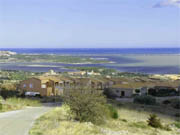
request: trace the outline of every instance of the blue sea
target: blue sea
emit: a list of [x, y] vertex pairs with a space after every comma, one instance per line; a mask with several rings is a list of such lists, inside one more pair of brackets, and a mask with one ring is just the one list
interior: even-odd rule
[[[100, 59], [105, 58], [111, 61], [115, 62], [116, 63], [94, 64], [80, 64], [74, 65], [74, 64], [52, 63], [0, 63], [0, 69], [5, 70], [19, 70], [37, 72], [46, 72], [51, 69], [55, 70], [56, 72], [60, 72], [71, 71], [69, 70], [64, 67], [73, 66], [81, 67], [85, 66], [96, 67], [101, 67], [112, 68], [117, 70], [121, 72], [132, 72], [150, 74], [179, 74], [180, 72], [180, 48], [126, 48], [122, 49], [118, 48], [77, 48], [66, 49], [52, 48], [43, 49], [39, 48], [37, 49], [33, 48], [29, 49], [5, 48], [1, 49], [0, 47], [0, 51], [12, 51], [21, 54], [46, 54], [67, 55], [80, 56], [93, 58]], [[169, 62], [165, 59], [162, 59], [162, 62], [167, 61], [165, 66], [145, 65], [138, 64], [138, 66], [137, 67], [137, 63], [143, 63], [144, 61], [137, 59], [133, 59], [133, 55], [140, 55], [144, 57], [148, 55], [161, 55], [162, 57], [163, 58], [163, 55], [170, 56], [174, 55], [173, 56], [174, 65], [170, 64], [168, 64]], [[44, 65], [43, 67], [41, 66], [29, 66], [32, 65]], [[128, 55], [132, 55], [129, 59], [129, 57], [123, 57]], [[128, 64], [132, 64], [129, 67]], [[154, 60], [156, 63], [156, 58]]]
[[0, 51], [4, 51], [3, 50], [7, 51], [11, 51], [16, 52], [22, 54], [22, 53], [35, 54], [69, 54], [73, 55], [84, 54], [180, 54], [180, 48], [72, 48], [68, 49], [56, 48], [35, 48], [37, 49], [33, 48], [27, 49], [23, 48], [19, 49], [20, 48], [0, 48]]

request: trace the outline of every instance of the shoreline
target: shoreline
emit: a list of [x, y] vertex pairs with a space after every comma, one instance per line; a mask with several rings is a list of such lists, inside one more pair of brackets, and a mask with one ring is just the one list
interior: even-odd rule
[[[173, 73], [175, 74], [169, 73], [161, 73], [163, 74], [157, 73], [146, 73], [136, 72], [132, 72], [128, 71], [130, 72], [124, 71], [122, 71], [116, 70], [120, 73], [127, 73], [132, 74], [130, 73], [134, 74], [138, 74], [136, 75], [140, 74], [144, 75], [155, 76], [156, 79], [156, 75], [158, 79], [159, 76], [166, 76], [167, 77], [172, 75], [173, 76], [180, 76], [180, 73]], [[29, 71], [21, 70], [17, 70], [13, 69], [15, 70], [5, 69], [0, 69], [0, 72], [8, 71], [12, 72], [10, 71], [15, 72], [25, 72], [40, 73], [45, 73], [49, 71]], [[72, 72], [72, 71], [73, 70], [73, 72], [80, 72], [78, 71], [80, 70], [72, 69], [71, 70], [69, 68], [61, 67], [66, 70], [70, 70], [70, 71], [65, 71], [68, 72]]]
[[[85, 61], [80, 61], [76, 59], [73, 63], [73, 59], [70, 58], [70, 61], [63, 60], [63, 62], [51, 62], [54, 60], [50, 57], [48, 61], [44, 59], [35, 59], [35, 61], [29, 62], [23, 59], [13, 61], [10, 56], [9, 61], [5, 59], [0, 59], [0, 69], [20, 70], [37, 72], [42, 70], [42, 71], [46, 72], [47, 70], [51, 69], [55, 70], [59, 72], [63, 71], [62, 67], [65, 66], [72, 66], [76, 67], [80, 66], [93, 67], [102, 67], [114, 69], [125, 72], [136, 72], [140, 73], [157, 74], [175, 74], [180, 72], [180, 54], [151, 54], [152, 55], [147, 54], [145, 55], [141, 54], [137, 54], [131, 55], [132, 54], [120, 55], [112, 55], [106, 54], [100, 55], [91, 55], [87, 54], [86, 56], [87, 60], [89, 55], [89, 59], [96, 58], [101, 60], [104, 59], [108, 59], [108, 62], [92, 61], [94, 62], [83, 60]], [[79, 59], [83, 58], [85, 57], [79, 57], [81, 58]]]

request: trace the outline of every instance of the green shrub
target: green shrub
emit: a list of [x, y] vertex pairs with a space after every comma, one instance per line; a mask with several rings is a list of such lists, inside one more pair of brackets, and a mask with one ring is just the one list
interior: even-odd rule
[[175, 126], [180, 129], [180, 121], [178, 121], [174, 123]]
[[3, 108], [3, 106], [1, 102], [0, 104], [0, 110], [4, 109]]
[[172, 106], [176, 109], [180, 109], [180, 99], [173, 99], [171, 105], [172, 103]]
[[180, 117], [180, 113], [175, 113], [174, 117], [175, 116], [176, 117]]
[[156, 99], [154, 97], [145, 95], [143, 96], [136, 96], [134, 99], [134, 103], [144, 104], [149, 105], [155, 105], [156, 103]]
[[109, 104], [108, 107], [110, 115], [110, 117], [114, 119], [118, 119], [119, 118], [118, 111], [115, 107]]
[[80, 88], [78, 89], [70, 90], [66, 90], [66, 92], [64, 95], [64, 100], [66, 104], [70, 107], [70, 115], [73, 116], [74, 119], [79, 121], [82, 122], [91, 122], [95, 124], [99, 124], [103, 123], [108, 114], [108, 109], [106, 105], [107, 103], [106, 99], [103, 95], [101, 91], [97, 90], [94, 90], [86, 88]]
[[12, 97], [14, 97], [18, 95], [18, 92], [17, 91], [13, 91], [4, 89], [0, 91], [0, 95], [5, 99]]
[[163, 127], [160, 120], [157, 116], [158, 115], [152, 114], [150, 114], [150, 116], [147, 121], [148, 125], [155, 128], [162, 128]]
[[125, 122], [129, 122], [125, 119], [121, 119], [121, 121]]
[[164, 100], [163, 103], [164, 104], [166, 105], [171, 103], [172, 102], [168, 100]]

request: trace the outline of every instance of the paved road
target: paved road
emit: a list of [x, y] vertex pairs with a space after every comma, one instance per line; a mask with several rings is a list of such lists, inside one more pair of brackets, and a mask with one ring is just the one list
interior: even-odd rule
[[43, 114], [53, 108], [51, 107], [31, 107], [23, 110], [15, 111], [10, 112], [0, 113], [0, 135], [28, 135], [29, 130], [32, 126], [34, 121]]

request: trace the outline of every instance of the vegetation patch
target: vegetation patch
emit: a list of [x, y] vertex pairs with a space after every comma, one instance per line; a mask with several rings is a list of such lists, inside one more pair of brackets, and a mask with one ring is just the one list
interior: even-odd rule
[[149, 105], [155, 105], [156, 103], [156, 99], [154, 97], [147, 95], [143, 96], [136, 96], [134, 99], [134, 103], [144, 104]]
[[178, 121], [174, 123], [175, 126], [180, 129], [180, 121]]
[[180, 109], [180, 99], [179, 98], [171, 100], [171, 104], [173, 108], [174, 107], [176, 109]]
[[5, 104], [1, 104], [0, 108], [1, 106], [0, 111], [0, 112], [4, 112], [16, 110], [21, 109], [21, 107], [16, 105]]
[[[68, 113], [70, 109], [68, 105], [64, 105], [61, 107], [59, 107], [47, 113], [43, 116], [38, 119], [33, 127], [30, 131], [30, 135], [86, 135], [122, 135], [156, 135], [154, 134], [163, 135], [178, 135], [178, 128], [174, 128], [170, 131], [158, 128], [157, 129], [153, 128], [147, 124], [147, 120], [149, 115], [143, 112], [137, 112], [134, 110], [122, 109], [116, 108], [118, 111], [119, 116], [121, 116], [121, 118], [115, 119], [106, 119], [105, 122], [99, 125], [91, 123], [92, 122], [80, 122], [69, 118], [69, 114]], [[170, 121], [165, 119], [162, 122], [168, 125], [174, 121], [172, 120]], [[122, 119], [125, 118], [125, 120]]]
[[39, 101], [38, 100], [34, 100], [22, 98], [18, 98], [12, 97], [14, 98], [8, 98], [5, 100], [2, 99], [4, 98], [0, 98], [0, 112], [5, 112], [14, 110], [18, 110], [28, 106], [39, 106], [41, 105]]
[[108, 104], [109, 114], [110, 112], [110, 117], [114, 119], [118, 119], [119, 117], [118, 111], [117, 108], [110, 104]]
[[[71, 117], [75, 120], [82, 122], [91, 122], [95, 124], [98, 124], [103, 123], [108, 114], [108, 111], [106, 105], [107, 102], [101, 91], [96, 90], [87, 88], [79, 88], [74, 90], [75, 89], [70, 90], [69, 89], [67, 93], [65, 93], [64, 100], [66, 104], [70, 107], [70, 111], [69, 112]], [[112, 110], [111, 108], [111, 113], [113, 113]], [[116, 117], [118, 116], [113, 116]]]
[[[14, 59], [14, 61], [19, 62], [44, 62], [48, 63], [46, 62], [51, 62], [68, 63], [107, 63], [110, 61], [106, 60], [98, 60], [92, 59], [88, 57], [83, 57], [83, 58], [76, 56], [70, 56], [54, 55], [43, 54], [35, 55], [25, 54], [27, 55], [20, 54], [15, 55], [9, 57]], [[2, 62], [7, 62], [7, 59], [2, 59]]]
[[151, 113], [147, 121], [149, 126], [156, 128], [162, 128], [163, 127], [161, 122], [159, 118], [156, 116], [158, 115], [152, 114]]
[[2, 89], [0, 92], [1, 97], [6, 100], [7, 98], [14, 97], [18, 96], [18, 93], [20, 92], [11, 90]]
[[142, 121], [140, 121], [138, 122], [130, 123], [129, 126], [137, 128], [142, 128], [143, 129], [148, 128], [147, 123]]
[[34, 99], [22, 98], [18, 98], [12, 97], [14, 98], [9, 98], [5, 101], [8, 103], [12, 105], [16, 105], [24, 107], [27, 106], [40, 106], [40, 104], [41, 106], [40, 101]]

